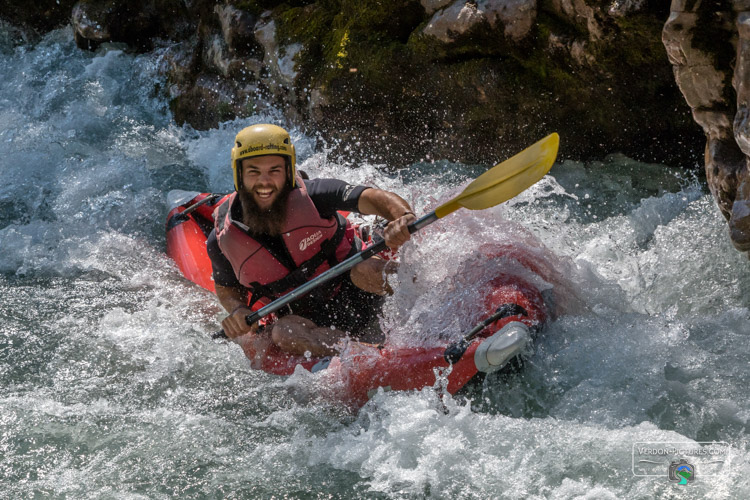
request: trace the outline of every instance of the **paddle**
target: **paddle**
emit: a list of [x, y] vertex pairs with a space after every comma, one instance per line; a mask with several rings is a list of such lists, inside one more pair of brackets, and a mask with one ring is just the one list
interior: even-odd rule
[[[472, 210], [481, 210], [493, 207], [516, 196], [540, 180], [551, 168], [556, 158], [559, 142], [558, 133], [553, 133], [514, 156], [496, 165], [473, 181], [456, 197], [438, 207], [432, 212], [409, 224], [408, 228], [410, 233], [416, 232], [462, 207]], [[266, 316], [278, 310], [314, 289], [386, 249], [386, 244], [383, 240], [333, 267], [299, 287], [246, 317], [246, 322], [251, 325]], [[226, 334], [222, 331], [213, 335], [213, 338], [225, 338]]]

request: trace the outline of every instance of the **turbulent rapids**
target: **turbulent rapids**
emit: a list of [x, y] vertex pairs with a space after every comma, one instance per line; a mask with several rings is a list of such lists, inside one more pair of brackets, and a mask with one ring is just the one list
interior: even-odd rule
[[[453, 396], [441, 394], [441, 373], [420, 391], [376, 391], [357, 414], [326, 396], [333, 388], [324, 374], [299, 369], [284, 378], [253, 369], [241, 349], [209, 340], [223, 314], [211, 293], [185, 280], [166, 254], [164, 221], [169, 191], [230, 192], [227, 149], [239, 127], [280, 118], [271, 113], [201, 132], [174, 125], [157, 76], [158, 56], [134, 56], [108, 45], [91, 54], [76, 50], [70, 29], [62, 29], [31, 45], [13, 46], [0, 35], [0, 62], [5, 71], [0, 86], [0, 294], [0, 450], [0, 483], [9, 497], [51, 496], [314, 497], [321, 494], [343, 497], [569, 498], [748, 497], [748, 451], [750, 324], [750, 268], [727, 240], [724, 220], [701, 181], [685, 173], [691, 165], [643, 164], [615, 154], [600, 162], [560, 161], [544, 179], [511, 201], [481, 212], [460, 211], [430, 227], [403, 248], [397, 281], [379, 320], [391, 346], [431, 348], [457, 338], [484, 318], [483, 290], [499, 273], [520, 277], [538, 289], [548, 306], [551, 318], [528, 347], [519, 370], [490, 374]], [[488, 167], [440, 162], [415, 164], [397, 173], [366, 160], [351, 169], [293, 128], [301, 167], [315, 177], [335, 177], [398, 192], [420, 213], [453, 196]], [[678, 443], [677, 448], [722, 441], [721, 462], [712, 465], [692, 455], [696, 479], [685, 487], [668, 480], [671, 456], [651, 454], [652, 466], [633, 455], [642, 442]]]

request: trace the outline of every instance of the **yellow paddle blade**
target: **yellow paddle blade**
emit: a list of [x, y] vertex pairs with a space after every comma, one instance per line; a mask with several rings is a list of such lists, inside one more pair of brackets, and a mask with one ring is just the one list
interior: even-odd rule
[[482, 210], [499, 204], [516, 196], [536, 183], [550, 170], [556, 158], [559, 144], [559, 137], [558, 133], [553, 133], [502, 163], [496, 165], [469, 184], [458, 196], [435, 209], [435, 214], [439, 219], [461, 207], [473, 210]]

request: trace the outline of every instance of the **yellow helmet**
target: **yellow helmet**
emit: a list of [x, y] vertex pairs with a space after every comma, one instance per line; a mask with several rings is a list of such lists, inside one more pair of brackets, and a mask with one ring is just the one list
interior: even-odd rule
[[288, 132], [282, 128], [271, 124], [257, 124], [243, 129], [236, 135], [235, 144], [231, 151], [231, 165], [233, 170], [235, 187], [238, 191], [240, 184], [241, 160], [248, 158], [269, 155], [287, 156], [287, 175], [292, 187], [295, 187], [296, 167], [296, 154]]

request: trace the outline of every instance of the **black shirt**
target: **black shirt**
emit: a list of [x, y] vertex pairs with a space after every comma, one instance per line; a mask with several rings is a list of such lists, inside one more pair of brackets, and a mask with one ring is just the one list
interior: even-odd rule
[[[343, 181], [335, 179], [313, 179], [304, 181], [308, 193], [320, 215], [325, 218], [333, 216], [338, 210], [351, 211], [358, 211], [358, 205], [360, 194], [368, 187], [351, 185]], [[208, 254], [212, 263], [214, 284], [226, 287], [242, 287], [235, 274], [231, 264], [221, 251], [218, 244], [214, 229], [209, 235], [206, 242]], [[273, 248], [275, 255], [287, 255], [281, 236], [271, 237], [266, 236], [263, 240], [263, 244]], [[294, 267], [292, 262], [281, 262], [288, 267]]]

